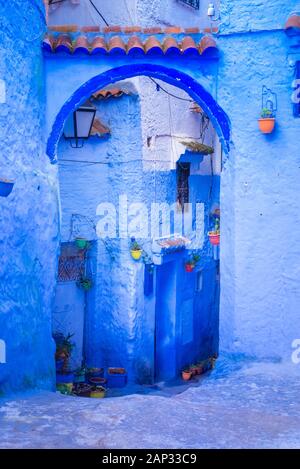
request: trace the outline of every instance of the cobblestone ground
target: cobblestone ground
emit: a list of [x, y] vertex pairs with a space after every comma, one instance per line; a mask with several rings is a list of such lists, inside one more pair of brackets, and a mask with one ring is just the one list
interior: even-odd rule
[[228, 357], [219, 359], [216, 369], [194, 386], [186, 387], [157, 388], [145, 394], [131, 394], [126, 396], [101, 399], [91, 399], [66, 396], [56, 393], [38, 392], [0, 400], [0, 423], [1, 435], [0, 448], [202, 448], [300, 448], [300, 406], [299, 402], [300, 390], [300, 365], [284, 364], [268, 362], [245, 361], [241, 357], [233, 359]]

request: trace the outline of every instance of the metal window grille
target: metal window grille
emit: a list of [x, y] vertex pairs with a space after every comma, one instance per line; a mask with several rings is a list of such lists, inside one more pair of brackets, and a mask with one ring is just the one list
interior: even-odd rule
[[199, 10], [200, 2], [200, 0], [179, 0], [180, 3], [183, 3], [195, 9]]
[[184, 204], [189, 202], [189, 185], [190, 167], [190, 163], [177, 163], [177, 200], [181, 207], [184, 207]]
[[59, 259], [58, 272], [58, 281], [61, 282], [78, 281], [85, 271], [85, 266], [86, 260], [84, 255], [82, 252], [78, 252], [71, 243], [64, 243], [61, 247], [61, 254]]

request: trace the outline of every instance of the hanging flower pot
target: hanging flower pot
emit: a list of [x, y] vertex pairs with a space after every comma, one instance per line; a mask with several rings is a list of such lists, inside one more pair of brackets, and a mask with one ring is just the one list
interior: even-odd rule
[[142, 255], [143, 251], [142, 247], [138, 244], [134, 237], [131, 238], [130, 249], [130, 253], [132, 258], [136, 261], [140, 260]]
[[78, 249], [83, 250], [88, 249], [89, 247], [89, 241], [87, 239], [78, 237], [78, 238], [75, 239], [75, 243]]
[[196, 251], [193, 251], [190, 255], [188, 260], [187, 260], [185, 264], [185, 268], [186, 272], [191, 272], [193, 271], [200, 260], [200, 258], [199, 253], [198, 255]]
[[87, 277], [83, 277], [78, 280], [77, 285], [78, 287], [85, 291], [89, 291], [93, 286], [93, 284], [92, 279], [91, 279]]
[[132, 248], [130, 251], [130, 252], [133, 259], [137, 261], [140, 260], [140, 259], [142, 255], [142, 250], [138, 249], [133, 250]]
[[192, 371], [190, 370], [183, 370], [182, 373], [182, 379], [185, 381], [189, 381], [191, 379], [192, 375]]
[[213, 231], [209, 231], [208, 234], [209, 240], [212, 245], [216, 246], [220, 244], [220, 232]]
[[14, 181], [0, 178], [0, 196], [3, 197], [7, 197], [12, 191], [14, 185]]
[[268, 109], [264, 108], [261, 113], [261, 117], [258, 121], [260, 131], [264, 134], [269, 134], [273, 132], [275, 125], [275, 117], [272, 111]]
[[186, 263], [185, 266], [186, 273], [187, 272], [191, 273], [195, 268], [195, 265], [191, 263]]

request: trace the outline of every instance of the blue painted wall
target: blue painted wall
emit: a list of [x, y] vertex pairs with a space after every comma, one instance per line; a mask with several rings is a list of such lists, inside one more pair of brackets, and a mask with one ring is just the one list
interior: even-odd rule
[[[223, 23], [218, 41], [221, 52], [220, 62], [201, 63], [191, 60], [177, 62], [169, 58], [169, 65], [192, 76], [210, 93], [230, 117], [232, 129], [232, 148], [221, 177], [222, 242], [221, 255], [221, 304], [220, 327], [222, 348], [262, 357], [278, 357], [289, 360], [292, 340], [296, 338], [300, 329], [299, 308], [299, 212], [297, 195], [300, 189], [299, 166], [299, 120], [292, 115], [291, 90], [295, 60], [300, 58], [299, 47], [281, 28], [290, 12], [300, 10], [298, 1], [272, 0], [266, 3], [247, 0], [224, 0], [221, 6]], [[43, 32], [43, 19], [38, 8], [42, 2], [17, 1], [1, 3], [2, 29], [0, 39], [1, 52], [6, 51], [1, 65], [1, 78], [6, 81], [7, 104], [0, 104], [1, 150], [1, 169], [4, 177], [16, 177], [16, 183], [11, 197], [1, 200], [1, 230], [0, 339], [7, 342], [7, 365], [0, 364], [0, 383], [3, 390], [35, 386], [50, 387], [53, 379], [53, 346], [50, 335], [50, 315], [52, 306], [57, 250], [58, 212], [56, 194], [56, 170], [47, 163], [43, 138], [48, 136], [55, 117], [63, 104], [85, 80], [113, 67], [139, 61], [122, 58], [94, 60], [49, 57], [46, 64], [48, 129], [44, 134], [44, 115], [45, 107], [43, 65], [39, 39]], [[257, 118], [260, 112], [261, 88], [263, 83], [278, 94], [277, 130], [268, 138], [257, 130]], [[166, 59], [152, 58], [152, 63], [166, 64]]]
[[1, 231], [0, 248], [0, 339], [6, 342], [6, 363], [0, 363], [0, 392], [4, 393], [9, 391], [35, 387], [53, 389], [54, 377], [54, 347], [51, 337], [51, 316], [53, 295], [55, 283], [57, 238], [58, 234], [58, 214], [56, 176], [56, 168], [50, 165], [45, 152], [44, 130], [45, 104], [43, 62], [40, 46], [40, 41], [45, 29], [42, 1], [37, 2], [18, 0], [12, 2], [0, 2], [1, 31], [0, 36], [0, 78], [5, 82], [6, 96], [2, 97], [0, 108], [0, 177], [15, 179], [15, 186], [9, 198], [0, 198], [0, 227]]
[[[295, 71], [294, 64], [296, 59], [300, 60], [299, 37], [297, 47], [291, 47], [293, 42], [281, 28], [292, 11], [299, 11], [299, 1], [290, 0], [283, 2], [276, 0], [268, 2], [232, 1], [224, 0], [222, 4], [224, 23], [219, 43], [223, 53], [220, 64], [218, 98], [219, 103], [229, 114], [232, 127], [232, 150], [221, 177], [222, 237], [221, 260], [221, 304], [220, 327], [221, 347], [231, 351], [237, 351], [260, 357], [277, 357], [290, 361], [292, 341], [299, 336], [300, 326], [299, 306], [300, 292], [298, 281], [300, 270], [300, 249], [299, 245], [300, 221], [298, 202], [300, 190], [299, 165], [300, 159], [299, 142], [300, 120], [293, 117], [291, 94]], [[260, 113], [262, 84], [277, 92], [278, 106], [275, 132], [268, 136], [262, 135], [258, 129], [257, 119]], [[262, 29], [262, 32], [252, 32], [253, 29]]]

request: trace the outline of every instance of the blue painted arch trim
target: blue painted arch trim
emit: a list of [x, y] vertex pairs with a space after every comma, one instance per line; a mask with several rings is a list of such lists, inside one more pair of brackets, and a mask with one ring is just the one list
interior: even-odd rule
[[112, 83], [136, 76], [150, 76], [161, 80], [186, 91], [201, 107], [210, 119], [214, 127], [223, 146], [225, 153], [229, 153], [230, 137], [230, 121], [227, 115], [210, 94], [205, 89], [200, 83], [187, 74], [179, 70], [157, 64], [142, 64], [137, 64], [125, 65], [114, 68], [95, 76], [80, 86], [64, 104], [57, 115], [47, 142], [47, 155], [49, 156], [51, 163], [56, 163], [57, 146], [63, 131], [64, 124], [69, 114], [96, 91]]

